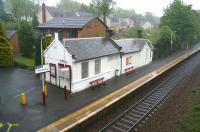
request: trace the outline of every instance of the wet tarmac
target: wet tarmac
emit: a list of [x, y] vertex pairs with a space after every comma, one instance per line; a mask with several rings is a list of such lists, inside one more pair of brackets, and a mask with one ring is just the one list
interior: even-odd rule
[[[48, 85], [48, 94], [46, 107], [42, 105], [42, 93], [41, 82], [39, 78], [40, 77], [36, 77], [33, 71], [26, 70], [20, 69], [0, 69], [0, 94], [1, 98], [0, 111], [0, 132], [6, 130], [8, 124], [2, 124], [8, 122], [17, 124], [18, 126], [11, 128], [12, 132], [33, 132], [61, 118], [81, 108], [90, 103], [95, 101], [111, 92], [124, 86], [146, 74], [156, 69], [172, 60], [178, 56], [179, 56], [184, 52], [180, 52], [175, 55], [170, 56], [164, 59], [159, 60], [155, 61], [148, 65], [136, 71], [136, 73], [131, 76], [122, 76], [111, 80], [107, 82], [105, 87], [96, 88], [95, 90], [88, 89], [78, 93], [71, 95], [68, 100], [64, 100], [64, 94], [63, 89], [53, 86]], [[23, 106], [20, 103], [20, 95], [23, 91], [27, 93], [27, 105]], [[5, 126], [2, 129], [1, 126]]]

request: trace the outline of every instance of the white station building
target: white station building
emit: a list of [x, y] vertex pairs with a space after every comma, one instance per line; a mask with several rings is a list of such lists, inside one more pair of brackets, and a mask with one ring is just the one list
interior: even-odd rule
[[105, 81], [124, 73], [125, 69], [129, 67], [137, 68], [148, 64], [152, 61], [153, 53], [153, 49], [149, 41], [145, 39], [127, 39], [119, 40], [115, 41], [109, 38], [104, 38], [100, 37], [96, 38], [85, 38], [69, 39], [63, 40], [62, 44], [58, 39], [58, 35], [56, 32], [55, 38], [52, 42], [47, 48], [44, 52], [45, 63], [50, 65], [50, 72], [46, 72], [45, 76], [45, 80], [51, 84], [56, 85], [62, 88], [66, 86], [69, 91], [73, 93], [81, 91], [87, 88], [91, 87], [90, 82], [96, 80], [103, 77]]
[[125, 71], [127, 68], [134, 67], [132, 68], [136, 69], [140, 67], [144, 66], [152, 62], [153, 52], [153, 48], [149, 40], [145, 39], [123, 39], [119, 40], [115, 40], [115, 41], [119, 47], [122, 47], [122, 66], [122, 73], [125, 73]]

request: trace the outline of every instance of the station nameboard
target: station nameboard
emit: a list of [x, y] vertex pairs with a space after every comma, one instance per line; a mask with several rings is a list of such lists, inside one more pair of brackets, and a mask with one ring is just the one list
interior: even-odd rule
[[40, 65], [35, 67], [35, 74], [44, 73], [45, 72], [49, 72], [50, 70], [50, 68], [49, 64], [44, 64], [46, 65]]

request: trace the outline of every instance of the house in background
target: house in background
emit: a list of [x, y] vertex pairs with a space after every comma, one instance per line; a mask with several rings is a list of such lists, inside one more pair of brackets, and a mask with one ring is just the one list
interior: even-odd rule
[[117, 40], [116, 42], [109, 38], [98, 37], [92, 38], [87, 38], [65, 39], [62, 44], [58, 39], [58, 34], [53, 41], [47, 48], [44, 53], [45, 63], [50, 64], [50, 72], [46, 72], [46, 81], [63, 88], [65, 85], [72, 93], [77, 92], [85, 89], [92, 86], [90, 83], [103, 78], [105, 81], [126, 72], [126, 69], [132, 67], [132, 70], [148, 64], [152, 61], [153, 53], [153, 49], [149, 41], [145, 39], [131, 39]]
[[72, 38], [77, 38], [96, 37], [104, 37], [107, 35], [107, 31], [110, 29], [107, 26], [100, 18], [96, 17], [84, 17], [78, 16], [80, 17], [74, 16], [76, 17], [57, 17], [52, 19], [45, 23], [38, 26], [38, 28], [43, 34], [44, 35], [50, 32], [50, 33], [55, 34], [53, 33], [58, 32], [59, 34], [59, 38], [65, 38], [63, 39]]
[[107, 17], [107, 20], [106, 20], [108, 27], [116, 33], [119, 33], [120, 29], [120, 25], [119, 18], [111, 16]]
[[39, 12], [37, 16], [38, 16], [38, 22], [41, 24], [45, 23], [54, 18], [59, 17], [66, 17], [64, 18], [71, 17], [92, 17], [93, 15], [89, 13], [85, 12], [79, 12], [67, 11], [57, 7], [54, 7], [46, 6], [43, 2], [42, 7], [40, 7]]
[[153, 54], [153, 48], [149, 40], [145, 39], [142, 39], [136, 38], [134, 39], [127, 39], [115, 40], [116, 44], [120, 47], [122, 47], [122, 54], [123, 52], [122, 59], [122, 74], [126, 72], [126, 69], [131, 68], [135, 69], [148, 64], [152, 62]]
[[144, 22], [143, 24], [141, 24], [144, 29], [153, 29], [154, 28], [153, 24], [149, 21]]
[[[70, 92], [77, 92], [85, 89], [90, 87], [90, 82], [100, 78], [104, 78], [104, 80], [110, 79], [116, 75], [116, 71], [120, 71], [120, 49], [112, 39], [99, 37], [95, 38], [87, 38], [69, 39], [63, 40], [64, 45], [58, 40], [58, 36], [55, 36], [55, 38], [48, 48], [44, 51], [45, 63], [50, 63], [50, 72], [46, 74], [46, 81], [59, 86], [63, 88], [65, 84]], [[68, 67], [66, 73], [62, 72], [62, 67]]]
[[130, 18], [121, 18], [119, 19], [120, 25], [120, 29], [128, 29], [134, 26], [134, 21]]
[[18, 38], [16, 30], [7, 30], [7, 32], [6, 30], [9, 41], [13, 48], [13, 55], [16, 56], [20, 54], [20, 52]]
[[45, 4], [43, 3], [38, 15], [38, 20], [40, 24], [38, 28], [42, 33], [44, 35], [51, 33], [53, 36], [55, 32], [59, 32], [59, 38], [60, 40], [70, 38], [76, 38], [95, 37], [105, 37], [107, 33], [108, 27], [100, 18], [96, 17], [89, 13], [85, 12], [80, 12], [66, 11], [62, 9], [54, 7], [45, 6]]
[[134, 21], [130, 18], [122, 18], [111, 16], [107, 17], [107, 20], [106, 20], [108, 27], [117, 33], [119, 33], [120, 29], [128, 29], [134, 26]]

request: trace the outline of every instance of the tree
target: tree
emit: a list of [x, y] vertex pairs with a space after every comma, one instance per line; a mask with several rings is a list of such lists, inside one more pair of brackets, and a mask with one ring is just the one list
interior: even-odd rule
[[4, 2], [1, 0], [0, 1], [0, 18], [4, 17], [4, 16], [6, 13], [4, 7]]
[[13, 49], [11, 45], [9, 43], [8, 38], [2, 24], [0, 22], [0, 67], [5, 67], [14, 65], [13, 64]]
[[53, 39], [51, 35], [50, 34], [46, 36], [42, 39], [42, 43], [43, 51], [50, 45]]
[[136, 10], [128, 10], [120, 8], [117, 8], [115, 9], [111, 12], [112, 17], [113, 16], [123, 18], [134, 18], [136, 14], [135, 11]]
[[158, 54], [161, 56], [165, 56], [169, 54], [170, 53], [171, 43], [171, 37], [172, 31], [168, 26], [165, 26], [161, 27], [159, 32], [160, 36], [159, 34], [160, 37], [156, 45], [155, 46], [158, 50]]
[[34, 47], [34, 53], [35, 65], [41, 65], [41, 47], [40, 43], [41, 33], [37, 31], [37, 27], [39, 24], [38, 19], [37, 21], [37, 17], [38, 16], [34, 15], [31, 23], [32, 28], [34, 32], [34, 45], [35, 49]]
[[63, 9], [73, 11], [80, 11], [81, 5], [81, 3], [73, 0], [60, 0], [59, 4], [57, 6]]
[[35, 65], [41, 65], [41, 46], [40, 41], [41, 35], [37, 34], [37, 35], [34, 42], [35, 48], [35, 53], [34, 51], [35, 55]]
[[0, 20], [7, 22], [12, 20], [12, 16], [11, 15], [6, 13], [5, 9], [5, 5], [3, 1], [4, 0], [0, 0]]
[[151, 12], [146, 12], [144, 16], [144, 21], [149, 21], [155, 26], [153, 27], [158, 27], [159, 23], [160, 22], [159, 17], [154, 16]]
[[189, 43], [189, 41], [191, 41], [195, 35], [199, 26], [196, 24], [199, 22], [197, 22], [193, 12], [192, 7], [191, 5], [187, 5], [185, 4], [180, 0], [174, 0], [174, 2], [168, 7], [164, 10], [164, 14], [162, 18], [161, 17], [161, 22], [160, 26], [167, 26], [173, 31], [175, 31], [178, 38], [177, 44], [179, 44], [179, 47], [183, 47], [183, 44]]
[[[36, 34], [38, 35], [36, 39], [35, 40], [35, 65], [41, 65], [41, 39], [42, 35]], [[42, 51], [43, 49], [43, 53], [44, 51], [51, 43], [53, 39], [51, 35], [48, 35], [42, 38], [42, 49], [43, 47]]]
[[18, 21], [23, 20], [28, 20], [28, 19], [33, 17], [35, 9], [35, 5], [29, 0], [6, 0], [7, 7], [10, 12], [11, 12], [15, 19], [16, 20]]
[[33, 54], [34, 37], [34, 34], [32, 29], [28, 22], [24, 21], [21, 21], [20, 24], [18, 31], [18, 35], [19, 41], [20, 52], [22, 53], [22, 56], [29, 57], [31, 57]]
[[106, 24], [106, 18], [114, 9], [115, 4], [116, 6], [116, 2], [113, 0], [92, 0], [92, 1], [89, 6], [90, 11], [96, 15], [97, 15], [103, 18], [103, 20]]
[[125, 37], [130, 38], [142, 38], [144, 35], [144, 29], [139, 25], [137, 25], [133, 27], [128, 31], [129, 32], [125, 31], [127, 32], [125, 36]]
[[38, 20], [36, 15], [34, 15], [31, 22], [31, 25], [34, 31], [36, 31], [36, 29], [39, 24]]
[[6, 1], [8, 9], [11, 13], [12, 13], [14, 17], [17, 21], [21, 18], [22, 14], [23, 5], [24, 5], [23, 1], [21, 0], [16, 0], [18, 1], [14, 0], [8, 0]]
[[[154, 45], [155, 51], [155, 56], [156, 58], [163, 57], [170, 54], [171, 52], [171, 34], [172, 36], [172, 41], [175, 42], [177, 38], [176, 36], [168, 26], [163, 26], [158, 29], [154, 29], [150, 34], [148, 37], [148, 38], [152, 43], [153, 47]], [[177, 49], [177, 44], [176, 46], [174, 42], [173, 44], [173, 51]]]
[[88, 6], [82, 3], [80, 7], [80, 11], [83, 12], [88, 12]]

